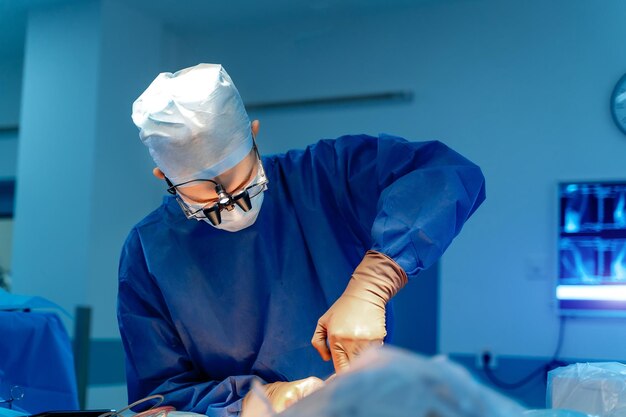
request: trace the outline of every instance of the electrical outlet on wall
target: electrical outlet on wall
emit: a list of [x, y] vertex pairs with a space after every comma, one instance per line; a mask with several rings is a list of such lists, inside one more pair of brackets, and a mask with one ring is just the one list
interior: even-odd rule
[[495, 369], [497, 366], [497, 358], [493, 351], [489, 349], [484, 349], [476, 355], [476, 368], [480, 369], [484, 369], [488, 366], [488, 369]]

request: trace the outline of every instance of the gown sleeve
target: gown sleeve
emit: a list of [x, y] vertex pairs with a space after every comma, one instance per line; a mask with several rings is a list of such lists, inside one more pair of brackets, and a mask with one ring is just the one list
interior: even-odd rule
[[242, 399], [249, 390], [254, 379], [264, 383], [261, 378], [251, 375], [232, 376], [222, 380], [214, 380], [195, 367], [179, 337], [160, 291], [147, 268], [137, 231], [133, 229], [124, 246], [120, 260], [118, 302], [118, 319], [122, 340], [126, 355], [126, 372], [129, 404], [150, 395], [159, 394], [165, 396], [164, 405], [172, 405], [178, 410], [189, 411], [216, 417], [237, 416], [241, 410]]
[[301, 155], [302, 161], [291, 160], [290, 164], [305, 166], [309, 180], [299, 186], [320, 199], [333, 199], [332, 210], [325, 214], [332, 216], [342, 216], [342, 222], [352, 228], [354, 234], [362, 236], [365, 245], [371, 249], [385, 254], [397, 262], [411, 278], [437, 261], [468, 219], [485, 199], [485, 184], [483, 174], [478, 166], [440, 142], [410, 142], [398, 137], [382, 134], [378, 137], [363, 135], [341, 137], [335, 140], [323, 140], [310, 147]]

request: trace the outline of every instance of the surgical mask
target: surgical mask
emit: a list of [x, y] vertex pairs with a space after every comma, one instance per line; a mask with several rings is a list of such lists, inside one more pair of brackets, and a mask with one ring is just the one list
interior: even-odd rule
[[225, 230], [231, 232], [236, 232], [244, 229], [254, 224], [258, 216], [264, 197], [264, 192], [262, 192], [251, 199], [252, 207], [249, 211], [244, 212], [240, 207], [236, 206], [230, 211], [224, 210], [221, 214], [221, 218], [222, 220], [220, 224], [215, 226], [206, 218], [201, 219], [217, 229]]

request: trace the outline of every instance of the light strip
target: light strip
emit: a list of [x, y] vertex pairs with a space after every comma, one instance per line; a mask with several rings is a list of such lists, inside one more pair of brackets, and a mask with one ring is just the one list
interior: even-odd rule
[[408, 103], [413, 101], [413, 92], [406, 90], [399, 90], [377, 93], [370, 93], [351, 95], [308, 98], [268, 102], [245, 103], [246, 110], [251, 111], [281, 109], [302, 108], [318, 106], [341, 105], [351, 105], [381, 103], [380, 104], [399, 102], [404, 102]]
[[626, 285], [558, 285], [556, 291], [557, 299], [562, 300], [588, 300], [611, 301], [626, 301]]

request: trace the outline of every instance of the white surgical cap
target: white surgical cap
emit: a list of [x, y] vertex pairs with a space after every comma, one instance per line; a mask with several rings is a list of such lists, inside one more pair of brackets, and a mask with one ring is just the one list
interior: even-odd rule
[[216, 64], [200, 64], [174, 73], [161, 73], [134, 103], [132, 117], [133, 121], [140, 130], [140, 138], [147, 147], [156, 164], [172, 182], [176, 184], [195, 179], [210, 179], [237, 165], [252, 149], [252, 139], [250, 122], [237, 89], [223, 67]]

